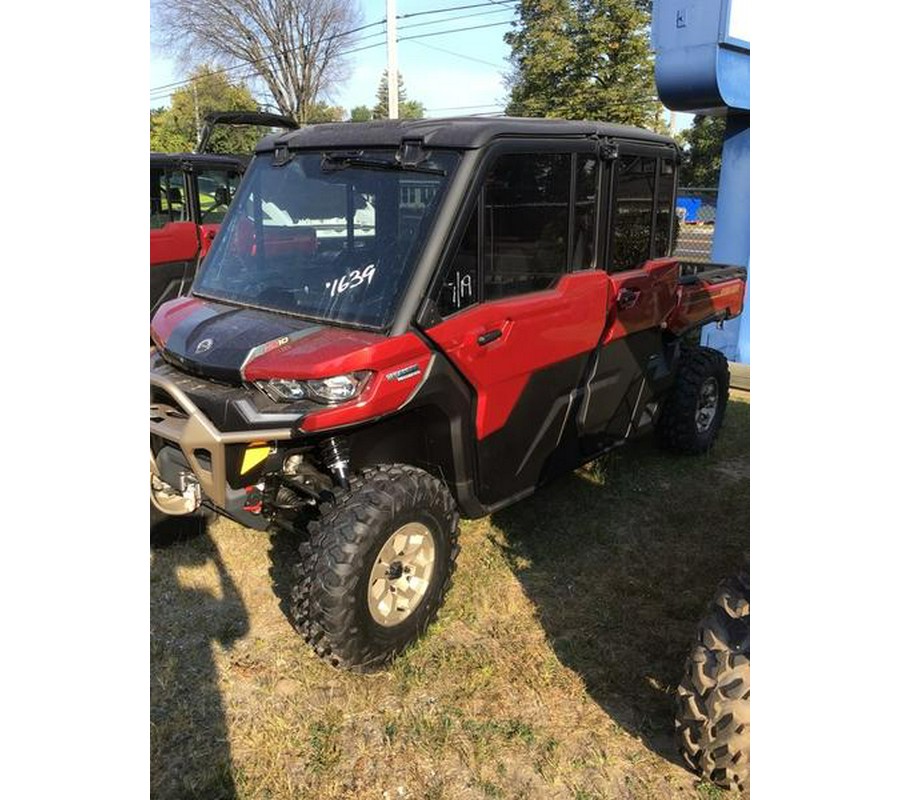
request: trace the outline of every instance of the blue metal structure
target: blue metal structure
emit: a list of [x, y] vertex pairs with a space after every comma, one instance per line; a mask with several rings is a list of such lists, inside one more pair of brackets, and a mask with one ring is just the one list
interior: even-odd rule
[[749, 0], [656, 0], [653, 5], [652, 38], [656, 54], [656, 82], [660, 99], [668, 108], [677, 111], [727, 116], [712, 254], [712, 260], [748, 267], [748, 291], [742, 316], [726, 323], [723, 329], [706, 329], [703, 333], [703, 342], [720, 350], [731, 360], [750, 364], [749, 240], [750, 136], [750, 85]]

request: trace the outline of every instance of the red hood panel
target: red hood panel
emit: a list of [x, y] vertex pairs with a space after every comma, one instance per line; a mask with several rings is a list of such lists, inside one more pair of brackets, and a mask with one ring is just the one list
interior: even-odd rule
[[381, 370], [403, 364], [429, 354], [428, 347], [412, 333], [397, 337], [389, 337], [379, 334], [328, 327], [323, 328], [295, 342], [286, 343], [258, 356], [245, 365], [245, 378], [250, 381], [272, 378], [301, 379], [328, 377], [360, 370]]

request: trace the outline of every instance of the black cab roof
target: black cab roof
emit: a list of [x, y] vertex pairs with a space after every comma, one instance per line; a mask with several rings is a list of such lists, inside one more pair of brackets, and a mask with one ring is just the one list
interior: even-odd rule
[[220, 166], [227, 166], [245, 169], [250, 159], [249, 155], [244, 156], [240, 155], [201, 153], [163, 153], [150, 151], [150, 166], [162, 167], [171, 166], [179, 168], [186, 164], [211, 167]]
[[364, 123], [332, 123], [311, 125], [294, 131], [281, 132], [267, 136], [261, 140], [256, 149], [257, 153], [273, 151], [277, 147], [287, 147], [291, 149], [362, 147], [398, 147], [403, 140], [421, 140], [424, 146], [463, 149], [481, 148], [493, 139], [502, 137], [521, 138], [608, 138], [622, 139], [675, 146], [673, 138], [640, 128], [596, 121], [576, 121], [556, 119], [503, 117], [451, 117], [413, 120], [382, 120]]

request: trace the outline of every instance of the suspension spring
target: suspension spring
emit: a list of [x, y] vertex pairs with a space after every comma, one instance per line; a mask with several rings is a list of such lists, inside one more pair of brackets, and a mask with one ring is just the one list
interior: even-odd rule
[[329, 470], [337, 483], [344, 489], [349, 489], [349, 483], [350, 468], [349, 447], [345, 438], [337, 436], [326, 438], [321, 444], [321, 456], [324, 464]]

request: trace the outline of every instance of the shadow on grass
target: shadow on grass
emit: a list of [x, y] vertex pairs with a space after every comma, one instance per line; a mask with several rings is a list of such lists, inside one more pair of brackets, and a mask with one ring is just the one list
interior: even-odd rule
[[278, 601], [279, 609], [293, 629], [299, 633], [291, 609], [292, 601], [291, 597], [294, 585], [297, 579], [295, 570], [299, 560], [299, 547], [305, 536], [299, 533], [290, 532], [280, 528], [270, 532], [269, 563], [269, 574], [272, 585], [272, 590]]
[[492, 516], [494, 539], [533, 602], [559, 661], [580, 675], [590, 696], [620, 725], [660, 755], [681, 765], [673, 740], [674, 695], [696, 625], [719, 582], [739, 568], [749, 550], [749, 404], [730, 401], [719, 440], [708, 455], [689, 457], [662, 453], [647, 439], [614, 453], [540, 490], [536, 495]]
[[213, 541], [206, 533], [207, 520], [198, 518], [168, 519], [150, 533], [154, 549], [151, 567], [151, 660], [150, 664], [151, 770], [151, 798], [196, 798], [200, 800], [223, 800], [236, 796], [225, 713], [219, 688], [214, 653], [216, 644], [227, 649], [249, 630], [247, 611]]

